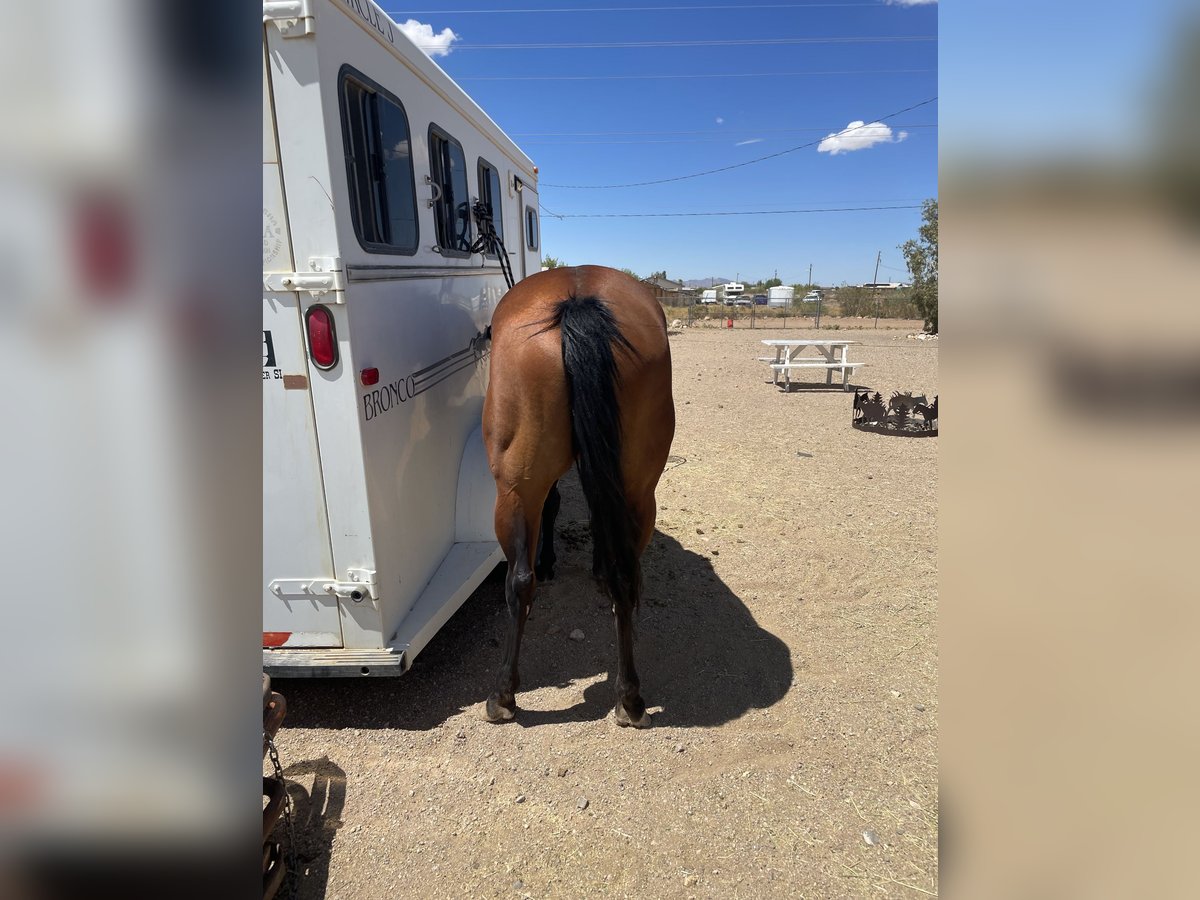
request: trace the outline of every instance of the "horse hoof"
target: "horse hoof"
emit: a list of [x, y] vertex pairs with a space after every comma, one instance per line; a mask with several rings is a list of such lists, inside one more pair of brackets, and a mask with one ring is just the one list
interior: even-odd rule
[[644, 712], [639, 719], [632, 719], [624, 708], [622, 704], [618, 703], [614, 710], [614, 717], [618, 725], [625, 727], [632, 727], [642, 729], [651, 727], [652, 723], [652, 717], [648, 712]]
[[554, 567], [552, 566], [537, 566], [535, 569], [535, 574], [538, 581], [543, 583], [551, 581], [554, 579]]
[[496, 702], [493, 698], [489, 698], [486, 702], [483, 711], [483, 718], [487, 721], [493, 723], [497, 723], [514, 720], [516, 714], [515, 706], [512, 708], [506, 707]]

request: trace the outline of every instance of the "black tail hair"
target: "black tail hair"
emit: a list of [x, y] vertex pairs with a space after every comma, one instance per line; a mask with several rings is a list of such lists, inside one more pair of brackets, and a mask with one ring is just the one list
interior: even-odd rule
[[626, 497], [621, 465], [621, 432], [617, 390], [618, 377], [614, 347], [636, 356], [636, 351], [620, 331], [610, 308], [597, 298], [569, 296], [558, 303], [547, 326], [560, 328], [563, 361], [571, 406], [573, 448], [581, 483], [590, 510], [593, 545], [593, 572], [614, 603], [636, 607], [640, 590], [640, 569], [637, 551], [637, 527]]

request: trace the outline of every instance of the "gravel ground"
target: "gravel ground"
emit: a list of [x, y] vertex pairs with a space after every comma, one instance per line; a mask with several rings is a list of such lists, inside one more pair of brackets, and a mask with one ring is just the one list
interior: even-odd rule
[[[937, 893], [937, 719], [936, 558], [937, 439], [902, 439], [850, 429], [851, 396], [838, 389], [777, 390], [769, 383], [760, 338], [829, 336], [814, 332], [698, 328], [672, 336], [678, 421], [672, 459], [660, 484], [658, 529], [644, 560], [645, 588], [635, 652], [653, 729], [619, 729], [610, 717], [615, 650], [611, 615], [591, 581], [587, 514], [574, 472], [564, 479], [557, 579], [540, 587], [523, 645], [518, 721], [498, 726], [481, 721], [479, 710], [493, 680], [504, 623], [500, 572], [480, 587], [401, 679], [275, 681], [289, 712], [277, 742], [296, 804], [301, 898], [462, 897], [915, 897]], [[882, 329], [854, 331], [851, 358], [868, 364], [854, 380], [873, 389], [937, 393], [937, 343]]]

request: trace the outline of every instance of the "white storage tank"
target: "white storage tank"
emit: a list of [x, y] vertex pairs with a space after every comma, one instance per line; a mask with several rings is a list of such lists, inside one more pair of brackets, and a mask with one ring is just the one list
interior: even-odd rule
[[786, 308], [791, 306], [794, 298], [794, 288], [791, 286], [776, 286], [768, 289], [768, 307], [779, 308]]

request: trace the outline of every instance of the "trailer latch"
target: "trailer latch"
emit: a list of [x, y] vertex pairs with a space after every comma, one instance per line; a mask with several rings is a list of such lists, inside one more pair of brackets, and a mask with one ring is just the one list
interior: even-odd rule
[[370, 570], [352, 568], [348, 570], [349, 581], [329, 582], [324, 585], [325, 591], [336, 596], [356, 602], [360, 602], [364, 600], [375, 599], [375, 570]]
[[334, 303], [344, 303], [344, 269], [341, 258], [325, 257], [311, 257], [309, 261], [310, 272], [286, 272], [264, 273], [263, 279], [264, 289], [270, 292], [307, 292], [314, 296], [320, 296], [331, 293], [335, 294]]
[[269, 583], [268, 589], [279, 598], [290, 597], [317, 596], [325, 594], [356, 602], [377, 599], [376, 590], [376, 570], [356, 569], [348, 569], [349, 581], [337, 581], [326, 578], [306, 579], [276, 579]]

